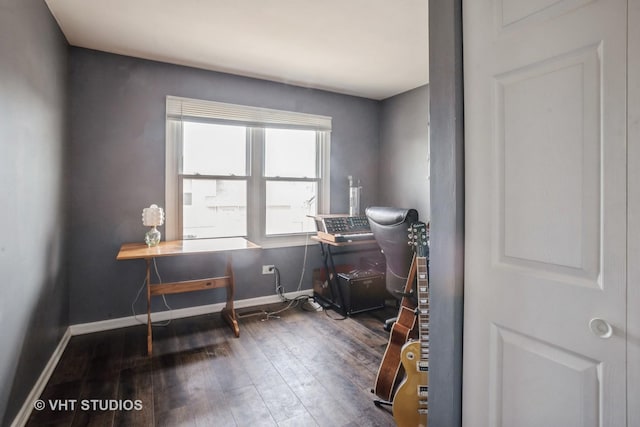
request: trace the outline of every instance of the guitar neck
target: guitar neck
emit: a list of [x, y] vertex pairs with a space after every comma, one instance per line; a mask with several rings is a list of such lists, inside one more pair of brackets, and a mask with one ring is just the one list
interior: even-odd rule
[[429, 288], [427, 266], [427, 257], [416, 257], [417, 267], [417, 278], [418, 316], [419, 338], [421, 350], [420, 360], [427, 361], [429, 358], [429, 316], [430, 312], [429, 305]]

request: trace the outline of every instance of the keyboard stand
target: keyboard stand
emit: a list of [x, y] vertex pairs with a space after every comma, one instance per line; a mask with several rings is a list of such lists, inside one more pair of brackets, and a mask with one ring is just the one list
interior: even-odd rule
[[[330, 308], [346, 317], [348, 314], [344, 302], [344, 297], [339, 283], [338, 274], [333, 256], [337, 256], [366, 251], [378, 251], [380, 250], [376, 242], [373, 238], [369, 240], [360, 240], [348, 242], [336, 242], [322, 238], [318, 235], [309, 237], [313, 240], [319, 243], [327, 280], [330, 299], [318, 294], [314, 290], [314, 299], [325, 308]], [[336, 248], [339, 251], [335, 252]]]

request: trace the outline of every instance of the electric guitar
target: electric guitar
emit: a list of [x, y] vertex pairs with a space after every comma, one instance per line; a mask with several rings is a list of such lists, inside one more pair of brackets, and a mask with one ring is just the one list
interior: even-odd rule
[[[401, 350], [403, 346], [414, 332], [416, 323], [415, 308], [415, 304], [411, 301], [409, 297], [405, 296], [402, 299], [398, 315], [392, 327], [388, 343], [377, 374], [373, 391], [376, 395], [385, 400], [387, 404], [391, 401], [395, 387], [399, 379], [399, 375], [401, 368]], [[413, 259], [403, 293], [407, 296], [411, 293], [416, 274], [415, 253]]]
[[401, 349], [401, 360], [406, 376], [399, 386], [394, 398], [392, 406], [393, 416], [398, 427], [426, 427], [428, 422], [429, 338], [429, 290], [427, 260], [428, 246], [427, 227], [424, 223], [419, 222], [412, 224], [410, 238], [416, 252], [417, 276], [417, 292], [418, 304], [415, 314], [418, 319], [419, 341], [408, 341]]

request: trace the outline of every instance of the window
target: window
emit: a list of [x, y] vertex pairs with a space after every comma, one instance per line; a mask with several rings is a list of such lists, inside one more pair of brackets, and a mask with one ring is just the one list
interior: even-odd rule
[[329, 117], [173, 97], [167, 97], [166, 210], [166, 234], [169, 239], [190, 239], [244, 236], [264, 246], [277, 246], [303, 243], [307, 233], [316, 231], [312, 215], [329, 211], [329, 179], [328, 168], [331, 121]]

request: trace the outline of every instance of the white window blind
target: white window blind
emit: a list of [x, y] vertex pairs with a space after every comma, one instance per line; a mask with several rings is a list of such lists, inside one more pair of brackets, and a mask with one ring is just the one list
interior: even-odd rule
[[311, 129], [319, 131], [331, 131], [332, 117], [256, 107], [210, 101], [168, 96], [166, 108], [168, 119], [182, 120], [187, 119], [212, 119], [250, 126], [262, 126]]

